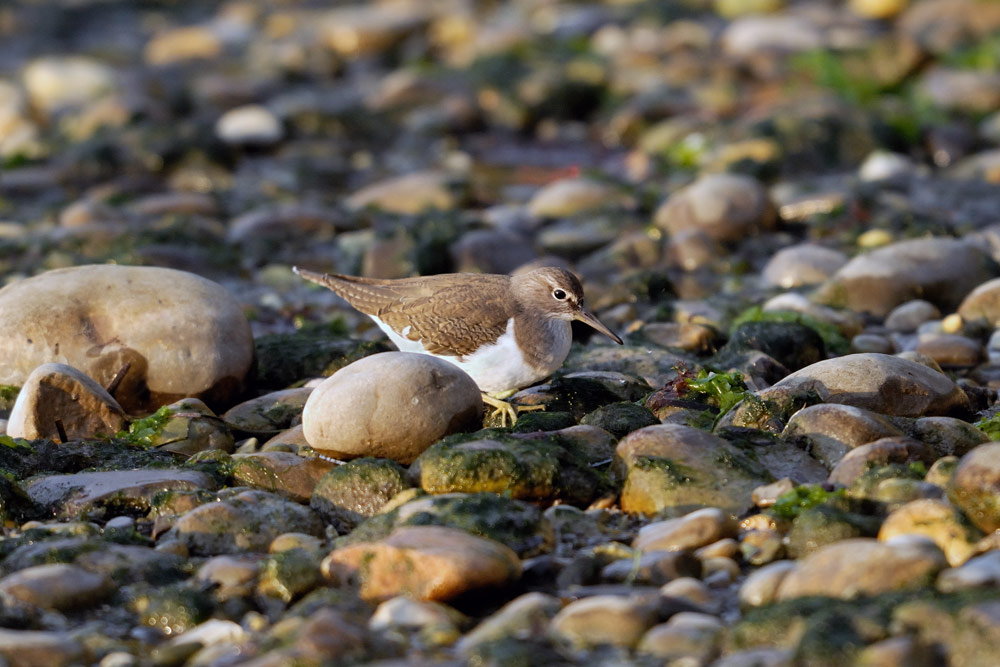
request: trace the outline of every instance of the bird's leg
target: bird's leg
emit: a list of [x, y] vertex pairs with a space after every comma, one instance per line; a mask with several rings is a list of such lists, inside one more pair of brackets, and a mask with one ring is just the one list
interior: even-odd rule
[[519, 412], [528, 412], [540, 410], [544, 410], [545, 405], [537, 405], [527, 406], [515, 405], [506, 400], [515, 393], [515, 389], [510, 391], [491, 393], [482, 392], [482, 401], [494, 407], [494, 412], [490, 414], [490, 418], [499, 416], [501, 420], [501, 425], [505, 427], [509, 418], [512, 426], [516, 423]]

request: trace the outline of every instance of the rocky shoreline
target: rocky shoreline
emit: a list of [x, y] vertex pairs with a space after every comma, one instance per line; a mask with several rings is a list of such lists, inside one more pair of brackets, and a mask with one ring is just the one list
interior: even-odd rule
[[[564, 3], [389, 0], [364, 4], [41, 0], [0, 7], [0, 479], [0, 661], [12, 665], [369, 665], [990, 666], [1000, 663], [1000, 149], [1000, 5], [984, 0], [748, 0]], [[459, 271], [505, 273], [549, 264], [570, 268], [584, 280], [588, 306], [626, 341], [621, 348], [581, 327], [564, 368], [510, 400], [543, 408], [505, 427], [487, 415], [474, 382], [436, 359], [393, 351], [373, 324], [331, 293], [296, 278], [292, 267], [386, 278]]]

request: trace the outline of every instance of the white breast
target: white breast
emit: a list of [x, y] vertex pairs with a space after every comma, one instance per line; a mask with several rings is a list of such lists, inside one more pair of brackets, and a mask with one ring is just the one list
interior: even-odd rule
[[[505, 333], [493, 344], [482, 347], [473, 354], [460, 357], [434, 355], [456, 365], [470, 375], [483, 392], [496, 393], [523, 388], [545, 378], [561, 366], [567, 355], [571, 344], [571, 328], [568, 322], [557, 320], [550, 321], [547, 334], [552, 337], [550, 353], [541, 367], [530, 365], [515, 341], [513, 317], [508, 321]], [[407, 352], [427, 353], [420, 342], [407, 339], [372, 317], [399, 350]]]

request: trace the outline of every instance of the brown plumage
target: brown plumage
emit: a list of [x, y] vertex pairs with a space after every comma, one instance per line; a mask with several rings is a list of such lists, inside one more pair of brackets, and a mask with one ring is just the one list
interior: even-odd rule
[[569, 322], [575, 319], [583, 321], [619, 343], [620, 339], [584, 308], [582, 285], [574, 275], [562, 269], [547, 267], [513, 276], [486, 274], [448, 274], [391, 280], [385, 280], [294, 270], [303, 278], [328, 287], [358, 310], [372, 317], [401, 350], [425, 353], [447, 359], [467, 371], [485, 392], [496, 392], [519, 388], [549, 375], [562, 364], [568, 351], [570, 339]]

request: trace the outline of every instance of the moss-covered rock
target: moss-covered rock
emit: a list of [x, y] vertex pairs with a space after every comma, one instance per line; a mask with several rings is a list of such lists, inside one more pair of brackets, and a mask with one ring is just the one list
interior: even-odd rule
[[335, 526], [340, 533], [348, 532], [365, 519], [377, 513], [387, 501], [399, 492], [411, 486], [405, 469], [394, 461], [387, 459], [361, 458], [333, 468], [321, 478], [311, 494], [310, 505], [328, 522]]
[[660, 423], [656, 416], [647, 408], [628, 401], [623, 401], [602, 406], [584, 416], [581, 420], [580, 424], [597, 426], [611, 433], [616, 437], [620, 438], [640, 428]]
[[374, 541], [389, 535], [396, 526], [439, 525], [462, 529], [475, 535], [492, 539], [507, 545], [523, 558], [550, 550], [553, 543], [552, 527], [543, 517], [541, 511], [531, 504], [493, 493], [451, 493], [442, 495], [424, 497], [413, 500], [385, 514], [372, 517], [360, 525], [351, 533], [336, 540], [339, 546], [365, 541]]
[[756, 459], [752, 449], [742, 449], [717, 436], [690, 427], [671, 424], [660, 424], [637, 430], [622, 439], [617, 448], [618, 466], [623, 469], [625, 479], [621, 494], [621, 507], [626, 512], [648, 514], [666, 512], [672, 515], [680, 515], [702, 507], [718, 507], [735, 517], [752, 506], [751, 494], [754, 488], [773, 481], [773, 477]]
[[788, 369], [794, 371], [821, 360], [826, 356], [825, 346], [822, 338], [813, 328], [797, 322], [751, 321], [739, 325], [731, 335], [729, 341], [718, 351], [711, 365], [721, 368], [727, 368], [738, 365], [734, 361], [748, 351], [759, 351], [766, 354]]
[[351, 340], [340, 336], [319, 333], [300, 332], [293, 334], [274, 334], [262, 336], [255, 340], [257, 363], [256, 386], [261, 389], [283, 389], [305, 378], [330, 375], [341, 368], [360, 358], [391, 349], [386, 343]]
[[486, 491], [504, 494], [516, 499], [539, 501], [559, 500], [579, 505], [588, 503], [605, 488], [605, 482], [583, 454], [558, 432], [534, 434], [509, 434], [494, 430], [486, 430], [471, 434], [462, 434], [446, 438], [428, 448], [411, 466], [410, 474], [426, 492], [435, 494], [456, 492], [473, 493]]

